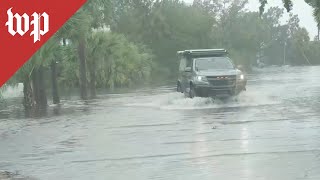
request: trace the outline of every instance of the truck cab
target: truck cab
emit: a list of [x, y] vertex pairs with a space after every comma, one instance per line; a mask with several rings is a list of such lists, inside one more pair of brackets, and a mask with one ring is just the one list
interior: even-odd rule
[[228, 56], [228, 52], [224, 49], [196, 49], [194, 50], [190, 50], [178, 51], [177, 53], [180, 60], [178, 80], [177, 81], [177, 91], [183, 93], [187, 95], [191, 98], [199, 96], [200, 97], [209, 97], [230, 96], [234, 96], [245, 90], [247, 81], [245, 74], [240, 70], [236, 68], [232, 60]]

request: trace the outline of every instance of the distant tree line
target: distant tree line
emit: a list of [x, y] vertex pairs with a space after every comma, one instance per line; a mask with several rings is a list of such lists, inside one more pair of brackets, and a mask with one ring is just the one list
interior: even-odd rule
[[[178, 50], [198, 48], [224, 48], [228, 49], [234, 62], [245, 66], [248, 71], [257, 64], [257, 60], [267, 65], [313, 65], [320, 64], [320, 45], [318, 41], [311, 41], [306, 28], [300, 27], [298, 16], [291, 14], [287, 23], [281, 25], [280, 20], [285, 12], [283, 8], [273, 7], [264, 12], [265, 0], [261, 0], [260, 12], [249, 12], [246, 8], [247, 0], [195, 0], [191, 5], [179, 0], [91, 0], [76, 13], [11, 79], [7, 84], [14, 84], [20, 82], [24, 83], [24, 105], [28, 110], [35, 107], [42, 108], [47, 107], [47, 90], [50, 86], [54, 105], [60, 102], [59, 90], [63, 88], [79, 88], [81, 99], [96, 98], [96, 88], [106, 88], [111, 89], [119, 87], [131, 87], [138, 84], [162, 81], [166, 79], [174, 79], [177, 73], [178, 61], [175, 54]], [[318, 1], [306, 0], [314, 9], [314, 17], [318, 17]], [[291, 1], [285, 1], [285, 6], [289, 11], [292, 5]]]

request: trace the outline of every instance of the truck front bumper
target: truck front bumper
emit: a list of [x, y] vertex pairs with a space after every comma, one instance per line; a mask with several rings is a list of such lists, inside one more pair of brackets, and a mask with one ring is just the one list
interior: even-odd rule
[[206, 97], [225, 96], [232, 96], [237, 95], [242, 91], [246, 90], [246, 82], [244, 81], [240, 82], [238, 82], [234, 85], [224, 86], [214, 86], [210, 84], [196, 84], [195, 87], [195, 91], [197, 96], [202, 97]]

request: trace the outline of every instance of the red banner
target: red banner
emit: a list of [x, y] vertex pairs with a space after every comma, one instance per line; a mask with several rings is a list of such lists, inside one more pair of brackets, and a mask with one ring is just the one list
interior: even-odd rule
[[85, 0], [75, 0], [71, 1], [61, 0], [0, 0], [0, 43], [1, 41], [0, 52], [1, 56], [0, 63], [0, 87], [37, 51], [51, 36], [55, 34], [62, 25], [87, 1]]

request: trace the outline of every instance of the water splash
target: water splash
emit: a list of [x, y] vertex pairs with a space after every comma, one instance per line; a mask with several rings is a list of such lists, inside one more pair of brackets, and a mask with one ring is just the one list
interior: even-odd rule
[[134, 99], [135, 103], [130, 103], [130, 102], [125, 105], [133, 107], [155, 108], [167, 110], [173, 110], [196, 109], [211, 109], [215, 108], [236, 107], [241, 107], [258, 106], [275, 104], [279, 103], [279, 99], [272, 93], [265, 92], [257, 90], [251, 89], [250, 92], [244, 92], [240, 94], [240, 95], [236, 97], [232, 97], [224, 100], [211, 98], [203, 98], [197, 97], [192, 99], [186, 98], [183, 94], [174, 92], [169, 92], [161, 94], [150, 96], [146, 96], [143, 98], [139, 97]]
[[23, 97], [23, 84], [21, 83], [19, 83], [15, 85], [7, 85], [1, 88], [1, 93], [4, 99], [20, 97]]

